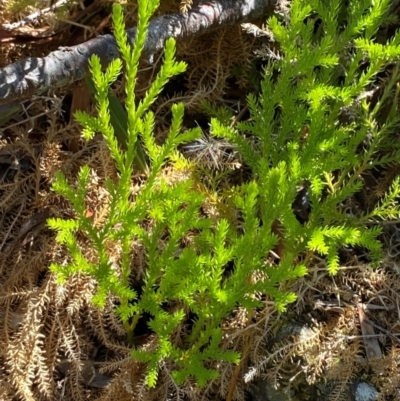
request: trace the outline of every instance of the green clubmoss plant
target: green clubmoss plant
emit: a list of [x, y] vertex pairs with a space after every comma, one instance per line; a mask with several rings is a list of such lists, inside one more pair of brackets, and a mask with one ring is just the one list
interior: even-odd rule
[[[324, 1], [293, 0], [287, 21], [279, 20], [276, 15], [269, 19], [267, 27], [279, 44], [280, 55], [266, 65], [263, 75], [260, 95], [248, 95], [250, 118], [234, 129], [212, 118], [212, 131], [214, 135], [230, 140], [236, 145], [246, 164], [251, 167], [253, 179], [259, 195], [257, 199], [262, 223], [270, 228], [275, 220], [279, 222], [286, 259], [295, 260], [298, 255], [305, 255], [304, 264], [312, 257], [313, 252], [326, 256], [330, 274], [338, 272], [339, 263], [338, 250], [344, 246], [358, 246], [368, 249], [373, 263], [378, 264], [381, 257], [380, 226], [372, 223], [400, 215], [396, 199], [399, 193], [399, 181], [395, 180], [386, 198], [372, 210], [361, 213], [349, 212], [344, 204], [362, 189], [364, 176], [369, 170], [400, 162], [399, 140], [393, 140], [400, 120], [397, 108], [399, 90], [397, 83], [400, 77], [398, 67], [389, 68], [400, 60], [400, 33], [384, 45], [376, 43], [374, 39], [387, 14], [391, 0], [372, 1], [368, 0], [344, 2], [340, 0]], [[301, 221], [295, 215], [293, 206], [300, 197], [299, 189], [307, 188], [304, 201], [311, 208], [306, 221]], [[388, 68], [392, 71], [377, 101], [371, 101], [371, 93], [377, 90], [378, 76]], [[382, 121], [382, 110], [389, 106], [389, 111]]]
[[[122, 60], [115, 60], [102, 72], [98, 57], [93, 57], [90, 63], [96, 94], [98, 116], [92, 117], [80, 111], [75, 116], [83, 126], [83, 136], [89, 141], [97, 131], [103, 134], [119, 173], [118, 180], [107, 179], [106, 185], [110, 198], [109, 211], [101, 227], [94, 227], [91, 219], [86, 216], [85, 198], [90, 177], [90, 167], [82, 166], [75, 183], [69, 183], [61, 172], [56, 175], [52, 188], [70, 202], [77, 215], [76, 219], [49, 218], [49, 225], [57, 231], [57, 239], [70, 253], [70, 262], [66, 265], [51, 264], [51, 268], [61, 283], [76, 273], [87, 274], [97, 279], [98, 287], [92, 301], [101, 308], [111, 293], [119, 300], [116, 310], [125, 327], [134, 359], [147, 364], [146, 382], [150, 386], [156, 386], [159, 366], [167, 360], [174, 365], [173, 377], [179, 385], [193, 376], [201, 387], [218, 376], [215, 361], [239, 362], [238, 352], [220, 347], [223, 337], [222, 322], [239, 307], [245, 307], [250, 315], [263, 305], [263, 296], [273, 297], [279, 312], [297, 297], [287, 290], [288, 283], [306, 274], [306, 265], [314, 251], [327, 256], [329, 272], [334, 273], [338, 270], [338, 249], [344, 245], [359, 245], [370, 249], [374, 262], [379, 260], [381, 246], [377, 239], [380, 229], [371, 225], [371, 221], [399, 214], [393, 204], [399, 192], [399, 182], [395, 181], [393, 189], [378, 207], [362, 215], [348, 214], [342, 204], [362, 188], [362, 175], [366, 170], [398, 160], [400, 153], [397, 146], [389, 146], [388, 139], [398, 123], [396, 109], [390, 110], [383, 124], [376, 122], [382, 108], [393, 93], [398, 76], [395, 70], [378, 103], [371, 105], [365, 92], [379, 73], [400, 54], [397, 43], [399, 35], [385, 47], [375, 44], [372, 39], [387, 10], [389, 1], [369, 1], [351, 2], [347, 19], [342, 16], [347, 7], [337, 0], [331, 2], [294, 0], [290, 20], [285, 22], [273, 17], [268, 25], [281, 47], [282, 57], [267, 66], [261, 85], [261, 95], [249, 95], [250, 120], [234, 128], [212, 119], [212, 134], [232, 140], [252, 170], [252, 177], [248, 182], [232, 189], [229, 203], [238, 219], [210, 218], [201, 211], [205, 196], [190, 179], [170, 182], [161, 174], [164, 164], [183, 160], [177, 149], [179, 145], [201, 138], [200, 128], [181, 132], [184, 109], [182, 104], [173, 105], [171, 125], [163, 146], [154, 141], [155, 118], [151, 106], [168, 80], [185, 69], [185, 63], [175, 61], [175, 42], [170, 38], [166, 43], [163, 66], [142, 101], [135, 98], [135, 84], [149, 20], [159, 0], [139, 0], [139, 22], [133, 47], [129, 46], [125, 33], [121, 6], [114, 6], [113, 17], [116, 37]], [[123, 148], [110, 121], [109, 88], [124, 68], [126, 80], [127, 137]], [[138, 243], [146, 250], [146, 276], [139, 296], [130, 286], [132, 246]], [[136, 145], [140, 135], [149, 160], [147, 178], [136, 195], [131, 192]], [[151, 316], [147, 324], [157, 337], [157, 346], [151, 350], [134, 346], [135, 327], [143, 315]], [[306, 220], [300, 223], [293, 208], [301, 186], [309, 188], [310, 213]], [[83, 236], [91, 244], [93, 257], [90, 261], [85, 258], [79, 238]], [[120, 261], [111, 260], [107, 247], [109, 243], [120, 244]], [[187, 333], [178, 344], [172, 340], [178, 332]], [[277, 246], [281, 247], [279, 258], [270, 258]], [[345, 113], [355, 117], [340, 122]]]
[[[149, 108], [169, 78], [185, 69], [184, 63], [174, 61], [175, 45], [171, 38], [166, 44], [163, 66], [143, 100], [137, 103], [134, 92], [140, 54], [144, 43], [148, 21], [158, 2], [141, 0], [139, 4], [139, 23], [134, 45], [130, 48], [125, 34], [121, 7], [114, 6], [113, 17], [116, 37], [124, 64], [126, 80], [126, 107], [128, 118], [126, 143], [122, 146], [110, 121], [108, 89], [122, 71], [122, 60], [116, 60], [102, 73], [98, 57], [93, 57], [90, 62], [96, 93], [98, 116], [94, 117], [78, 111], [75, 116], [83, 126], [83, 136], [89, 141], [97, 130], [103, 134], [119, 172], [118, 181], [107, 180], [106, 187], [110, 195], [109, 213], [101, 227], [94, 227], [91, 219], [87, 217], [85, 201], [90, 175], [90, 167], [82, 166], [75, 184], [70, 184], [61, 172], [57, 173], [52, 188], [71, 203], [77, 215], [76, 219], [49, 218], [49, 226], [58, 231], [57, 240], [67, 248], [71, 256], [70, 263], [64, 266], [52, 264], [50, 268], [58, 277], [60, 284], [76, 272], [91, 275], [99, 283], [92, 301], [101, 308], [109, 294], [114, 294], [120, 300], [116, 310], [125, 326], [130, 344], [133, 344], [134, 330], [139, 319], [145, 312], [152, 316], [148, 324], [158, 339], [158, 347], [152, 351], [133, 348], [132, 355], [136, 360], [146, 362], [148, 367], [147, 382], [150, 387], [156, 384], [159, 364], [167, 359], [175, 363], [174, 379], [180, 384], [190, 376], [195, 377], [199, 385], [205, 385], [209, 380], [218, 376], [218, 372], [208, 365], [212, 361], [223, 360], [235, 363], [239, 361], [239, 353], [219, 348], [223, 334], [221, 323], [239, 304], [251, 310], [262, 305], [255, 293], [267, 293], [274, 297], [279, 308], [283, 309], [296, 296], [279, 290], [279, 283], [304, 274], [305, 267], [283, 262], [280, 270], [266, 264], [266, 257], [278, 240], [267, 225], [260, 225], [256, 203], [258, 188], [253, 184], [248, 184], [244, 195], [235, 199], [236, 206], [243, 216], [243, 228], [240, 232], [226, 220], [214, 221], [200, 212], [205, 196], [195, 190], [195, 186], [189, 179], [173, 184], [160, 177], [165, 162], [179, 159], [177, 148], [181, 143], [192, 141], [201, 136], [200, 128], [180, 133], [184, 111], [182, 104], [173, 105], [171, 127], [164, 144], [160, 146], [153, 140], [154, 116]], [[132, 244], [140, 242], [146, 249], [147, 265], [145, 282], [140, 297], [129, 285], [132, 264], [131, 253]], [[131, 190], [136, 144], [140, 134], [150, 162], [146, 181], [133, 199]], [[172, 335], [179, 325], [192, 324], [189, 335], [184, 340], [184, 347], [172, 344]], [[110, 259], [106, 245], [111, 242], [120, 244], [122, 257], [117, 267]], [[91, 245], [96, 261], [89, 261], [84, 256], [77, 237], [84, 235]], [[227, 263], [234, 263], [234, 271], [228, 278], [224, 278]], [[264, 279], [255, 282], [251, 278], [255, 272], [262, 272]], [[181, 247], [188, 237], [192, 238], [193, 246]], [[195, 318], [194, 322], [185, 322], [190, 311]], [[165, 309], [168, 304], [176, 307]]]

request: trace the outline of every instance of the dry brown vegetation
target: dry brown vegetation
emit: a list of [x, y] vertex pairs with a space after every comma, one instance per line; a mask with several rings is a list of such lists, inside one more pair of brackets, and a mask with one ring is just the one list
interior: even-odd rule
[[[234, 348], [242, 353], [241, 365], [219, 364], [220, 378], [201, 390], [189, 381], [179, 388], [172, 381], [169, 364], [160, 365], [160, 379], [156, 388], [149, 390], [143, 383], [144, 367], [131, 359], [122, 326], [113, 312], [113, 298], [104, 310], [95, 309], [90, 302], [96, 284], [91, 278], [76, 276], [60, 287], [47, 269], [52, 261], [63, 263], [68, 255], [55, 241], [55, 234], [46, 227], [46, 218], [50, 216], [74, 216], [69, 205], [49, 189], [55, 172], [60, 169], [72, 180], [80, 166], [87, 164], [96, 171], [91, 180], [88, 214], [100, 222], [107, 203], [104, 179], [117, 173], [101, 136], [87, 143], [80, 140], [80, 128], [71, 113], [78, 108], [93, 109], [84, 86], [77, 85], [25, 101], [23, 110], [0, 129], [0, 364], [0, 399], [5, 400], [179, 400], [245, 399], [245, 389], [254, 378], [267, 377], [278, 386], [290, 386], [294, 399], [345, 400], [346, 384], [353, 378], [373, 383], [380, 392], [380, 400], [400, 400], [400, 246], [400, 224], [385, 225], [385, 258], [378, 269], [372, 269], [360, 249], [343, 250], [341, 271], [334, 278], [328, 275], [324, 260], [314, 257], [307, 276], [291, 286], [299, 296], [286, 315], [279, 315], [271, 302], [252, 317], [240, 309], [225, 322], [225, 347]], [[255, 83], [260, 72], [260, 62], [253, 53], [268, 43], [268, 38], [251, 35], [239, 26], [233, 26], [178, 44], [178, 58], [189, 63], [185, 76], [170, 83], [155, 105], [158, 138], [161, 142], [167, 127], [171, 103], [181, 100], [186, 104], [186, 127], [200, 125], [206, 134], [209, 121], [199, 105], [204, 100], [227, 106], [240, 118], [245, 114], [246, 93], [256, 90]], [[31, 55], [43, 55], [61, 45], [83, 41], [90, 31], [59, 20], [59, 15], [51, 13], [25, 28], [22, 37], [17, 36], [1, 44], [0, 66]], [[183, 151], [210, 172], [209, 177], [219, 173], [226, 180], [241, 180], [240, 162], [223, 144], [210, 142], [195, 152]], [[366, 208], [377, 201], [389, 186], [399, 167], [392, 166], [378, 177], [365, 177], [366, 191], [348, 207]], [[88, 12], [89, 20], [75, 19], [82, 11], [78, 5], [70, 7], [68, 19], [96, 28], [100, 34], [109, 28], [106, 2], [102, 2], [93, 16]], [[159, 65], [157, 58], [152, 66], [143, 61], [137, 96], [144, 93]], [[134, 253], [132, 282], [141, 283], [145, 270], [143, 250], [138, 246]], [[183, 11], [191, 2], [162, 1], [158, 14]], [[143, 321], [134, 342], [152, 348], [154, 341]], [[218, 200], [206, 177], [201, 184], [209, 193], [209, 214], [215, 211]], [[0, 21], [11, 21], [19, 17], [9, 10], [10, 1], [0, 5]], [[135, 4], [127, 7], [127, 27], [135, 24]], [[58, 34], [38, 39], [35, 33], [47, 31]], [[123, 82], [113, 90], [123, 99]], [[327, 397], [323, 382], [329, 380], [331, 391]], [[138, 174], [135, 185], [140, 186], [142, 177]], [[35, 11], [33, 5], [23, 13]], [[90, 247], [84, 251], [90, 259]], [[172, 179], [175, 172], [166, 170]], [[253, 21], [260, 26], [263, 21]]]

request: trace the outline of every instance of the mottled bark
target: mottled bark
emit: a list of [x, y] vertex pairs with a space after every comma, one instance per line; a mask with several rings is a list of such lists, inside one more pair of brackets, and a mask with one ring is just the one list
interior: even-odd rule
[[[83, 78], [88, 71], [88, 62], [91, 55], [96, 54], [101, 58], [101, 62], [105, 66], [113, 59], [119, 56], [115, 38], [111, 35], [103, 35], [95, 38], [79, 45], [71, 47], [62, 47], [43, 58], [31, 57], [9, 65], [0, 70], [0, 105], [14, 100], [23, 100], [34, 94], [40, 94], [51, 88], [58, 88], [63, 87]], [[269, 6], [274, 4], [276, 0], [215, 0], [193, 7], [187, 14], [178, 14], [166, 15], [153, 19], [150, 24], [144, 52], [150, 56], [163, 48], [167, 38], [172, 37], [178, 40], [186, 37], [190, 37], [223, 26], [230, 25], [240, 22], [247, 22], [264, 14]], [[136, 32], [136, 28], [127, 30], [129, 39], [133, 42]]]

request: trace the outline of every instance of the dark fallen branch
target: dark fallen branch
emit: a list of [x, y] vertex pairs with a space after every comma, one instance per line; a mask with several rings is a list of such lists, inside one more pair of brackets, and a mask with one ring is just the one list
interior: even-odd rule
[[[23, 100], [34, 94], [40, 94], [50, 89], [63, 87], [83, 78], [87, 74], [89, 58], [94, 54], [98, 54], [104, 66], [108, 65], [111, 60], [118, 57], [118, 51], [115, 39], [112, 35], [104, 35], [72, 47], [62, 47], [43, 58], [31, 57], [9, 65], [0, 70], [0, 105], [14, 100]], [[150, 24], [144, 52], [149, 56], [163, 49], [166, 39], [170, 37], [177, 39], [189, 37], [224, 26], [230, 25], [240, 22], [246, 22], [261, 16], [266, 12], [268, 7], [274, 4], [276, 0], [215, 0], [192, 8], [187, 14], [180, 14], [166, 15], [153, 19]], [[129, 39], [133, 42], [136, 32], [136, 27], [127, 31]]]

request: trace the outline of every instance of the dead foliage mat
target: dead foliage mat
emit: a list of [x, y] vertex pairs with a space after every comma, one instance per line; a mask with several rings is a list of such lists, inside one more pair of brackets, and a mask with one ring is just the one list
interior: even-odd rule
[[[0, 400], [7, 400], [195, 400], [244, 400], [249, 383], [256, 377], [267, 378], [272, 385], [288, 386], [294, 400], [321, 399], [346, 400], [345, 387], [352, 380], [362, 380], [374, 385], [380, 392], [380, 400], [400, 400], [400, 233], [400, 224], [387, 225], [384, 237], [386, 256], [379, 269], [373, 270], [360, 250], [352, 249], [343, 252], [343, 265], [338, 276], [329, 277], [324, 260], [315, 258], [307, 276], [292, 286], [300, 297], [285, 315], [278, 315], [270, 302], [251, 319], [240, 309], [225, 322], [229, 343], [243, 354], [239, 367], [219, 364], [220, 378], [201, 390], [189, 381], [182, 388], [175, 388], [168, 363], [160, 366], [159, 384], [151, 391], [143, 385], [144, 367], [130, 359], [123, 328], [114, 314], [112, 300], [102, 312], [90, 304], [96, 282], [86, 277], [74, 277], [64, 286], [58, 286], [48, 268], [52, 261], [64, 262], [68, 255], [55, 241], [55, 234], [45, 226], [48, 216], [74, 216], [70, 206], [50, 189], [55, 172], [61, 169], [72, 181], [81, 165], [88, 164], [94, 171], [90, 185], [88, 213], [101, 222], [107, 196], [103, 181], [117, 173], [101, 136], [85, 144], [80, 138], [80, 129], [71, 115], [77, 109], [94, 110], [85, 86], [80, 84], [25, 101], [23, 110], [0, 129]], [[246, 104], [245, 94], [255, 90], [261, 69], [260, 61], [253, 54], [265, 41], [247, 33], [239, 26], [232, 26], [178, 45], [178, 57], [188, 63], [187, 73], [169, 84], [154, 107], [157, 119], [157, 137], [161, 142], [168, 124], [169, 112], [172, 102], [183, 101], [186, 106], [185, 127], [201, 126], [207, 132], [209, 120], [199, 105], [205, 100], [229, 107], [239, 117]], [[42, 56], [62, 45], [73, 45], [110, 30], [109, 3], [89, 2], [83, 8], [76, 4], [59, 13], [49, 13], [8, 36], [1, 32], [0, 67], [32, 55]], [[206, 139], [199, 151], [188, 151], [186, 156], [198, 159], [199, 164], [231, 180], [240, 179], [240, 161], [227, 156], [224, 146]], [[358, 201], [359, 208], [375, 202], [387, 188], [398, 169], [395, 165], [390, 172], [383, 172], [379, 183], [372, 181]], [[138, 97], [143, 95], [160, 64], [160, 58], [151, 65], [143, 63], [139, 78]], [[140, 282], [144, 274], [144, 255], [139, 246], [133, 253], [132, 280]], [[10, 11], [10, 2], [3, 2], [0, 9], [0, 21], [14, 21], [22, 16]], [[154, 340], [144, 326], [137, 332], [136, 343], [151, 347]], [[179, 12], [179, 1], [164, 1], [158, 13]], [[127, 26], [135, 25], [135, 2], [127, 10]], [[24, 17], [36, 9], [25, 0]], [[123, 82], [113, 90], [123, 99]], [[331, 386], [329, 396], [322, 396], [326, 382]], [[210, 214], [214, 211], [210, 195]], [[164, 174], [175, 174], [167, 169]]]

